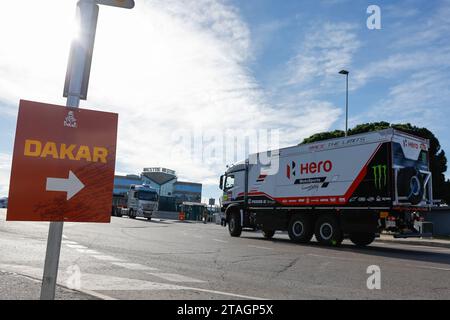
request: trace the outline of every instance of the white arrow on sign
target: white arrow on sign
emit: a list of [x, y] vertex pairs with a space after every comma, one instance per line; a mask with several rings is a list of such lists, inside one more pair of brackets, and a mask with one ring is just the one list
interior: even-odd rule
[[128, 9], [132, 9], [135, 5], [134, 0], [95, 0], [95, 2], [99, 4], [104, 5], [119, 7]]
[[85, 187], [85, 186], [72, 171], [69, 171], [69, 176], [67, 179], [55, 178], [47, 178], [46, 187], [46, 191], [67, 192], [67, 200], [69, 200]]

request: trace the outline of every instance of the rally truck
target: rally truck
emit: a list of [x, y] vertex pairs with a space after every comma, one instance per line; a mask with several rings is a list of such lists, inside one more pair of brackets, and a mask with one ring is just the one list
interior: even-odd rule
[[127, 202], [125, 206], [121, 208], [121, 215], [127, 215], [134, 220], [137, 217], [143, 217], [151, 220], [153, 213], [158, 210], [158, 201], [159, 197], [157, 191], [147, 185], [131, 185], [126, 195]]
[[370, 244], [382, 231], [399, 238], [414, 237], [428, 237], [432, 235], [433, 227], [432, 223], [424, 221], [424, 212], [429, 210], [433, 204], [431, 174], [429, 166], [429, 141], [391, 128], [378, 131], [294, 146], [250, 155], [248, 159], [230, 166], [220, 178], [220, 187], [223, 192], [221, 199], [221, 206], [231, 236], [240, 237], [243, 228], [259, 228], [265, 238], [272, 238], [276, 231], [286, 231], [293, 242], [308, 243], [314, 235], [319, 243], [327, 245], [338, 245], [347, 237], [356, 245], [363, 246]]

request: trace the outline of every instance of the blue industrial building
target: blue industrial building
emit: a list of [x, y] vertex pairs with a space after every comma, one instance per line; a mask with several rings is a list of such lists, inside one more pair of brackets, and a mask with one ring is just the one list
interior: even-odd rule
[[198, 183], [179, 181], [175, 171], [166, 168], [156, 167], [144, 168], [142, 173], [139, 175], [116, 175], [114, 179], [114, 195], [120, 195], [125, 194], [133, 184], [137, 185], [144, 184], [148, 185], [157, 191], [160, 197], [160, 208], [168, 207], [171, 210], [176, 210], [176, 205], [177, 205], [183, 202], [192, 202], [199, 203], [201, 202], [202, 184]]

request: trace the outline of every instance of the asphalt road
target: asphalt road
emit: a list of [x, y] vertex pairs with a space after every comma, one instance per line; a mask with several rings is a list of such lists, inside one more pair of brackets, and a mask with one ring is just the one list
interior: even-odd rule
[[[65, 224], [60, 264], [59, 283], [77, 288], [105, 299], [327, 299], [450, 299], [450, 249], [399, 244], [375, 243], [364, 249], [358, 249], [345, 240], [340, 248], [321, 247], [314, 242], [309, 245], [299, 245], [290, 243], [286, 234], [277, 234], [273, 240], [264, 240], [259, 232], [244, 232], [241, 238], [231, 238], [225, 228], [215, 224], [185, 223], [174, 221], [148, 221], [113, 217], [111, 224]], [[0, 270], [35, 278], [42, 277], [48, 227], [48, 223], [5, 222], [5, 210], [0, 209]], [[372, 265], [379, 266], [381, 273], [381, 289], [368, 290], [367, 285], [367, 268]], [[19, 298], [21, 287], [7, 289]]]

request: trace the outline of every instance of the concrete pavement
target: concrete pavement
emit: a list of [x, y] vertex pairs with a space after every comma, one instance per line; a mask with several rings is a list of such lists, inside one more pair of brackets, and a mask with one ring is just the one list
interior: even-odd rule
[[[25, 276], [17, 273], [4, 271], [0, 270], [0, 300], [34, 300], [39, 299], [41, 282], [37, 279]], [[56, 299], [65, 300], [86, 300], [99, 299], [91, 295], [68, 289], [59, 285], [55, 294]]]
[[[291, 244], [286, 234], [277, 234], [273, 240], [264, 240], [259, 232], [244, 232], [241, 238], [231, 238], [226, 229], [215, 224], [181, 223], [174, 221], [151, 221], [112, 217], [112, 224], [65, 224], [63, 245], [61, 254], [59, 282], [63, 285], [95, 294], [100, 298], [123, 299], [364, 299], [450, 299], [450, 249], [377, 242], [368, 248], [360, 249], [345, 241], [341, 248], [322, 247], [314, 242], [308, 245]], [[42, 274], [48, 223], [5, 222], [5, 211], [0, 209], [0, 270], [40, 278]], [[380, 266], [381, 273], [381, 290], [371, 290], [367, 289], [367, 268], [372, 265]]]

